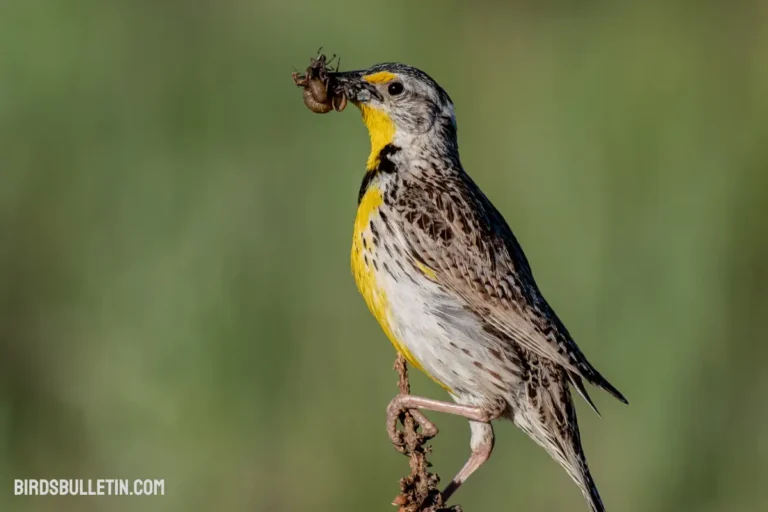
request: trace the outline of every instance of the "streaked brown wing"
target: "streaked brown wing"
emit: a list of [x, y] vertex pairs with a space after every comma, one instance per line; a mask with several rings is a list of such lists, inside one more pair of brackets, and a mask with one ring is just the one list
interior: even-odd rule
[[466, 304], [484, 323], [484, 328], [504, 340], [517, 343], [536, 354], [609, 391], [622, 401], [626, 401], [619, 391], [608, 383], [587, 360], [538, 289], [528, 262], [519, 244], [502, 216], [467, 175], [465, 179], [451, 180], [451, 185], [438, 188], [426, 181], [413, 186], [405, 193], [402, 215], [411, 257], [417, 266], [431, 270], [433, 279]]

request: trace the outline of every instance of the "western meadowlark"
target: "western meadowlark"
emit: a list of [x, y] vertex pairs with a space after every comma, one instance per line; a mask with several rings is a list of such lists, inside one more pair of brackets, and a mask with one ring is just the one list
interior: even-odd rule
[[402, 64], [386, 62], [361, 71], [328, 73], [335, 89], [360, 109], [372, 143], [358, 199], [351, 255], [354, 279], [368, 306], [399, 353], [448, 391], [455, 403], [399, 394], [388, 406], [387, 429], [394, 443], [401, 442], [395, 429], [398, 415], [408, 409], [424, 424], [432, 426], [418, 409], [462, 415], [470, 420], [471, 456], [442, 494], [445, 500], [490, 457], [494, 442], [491, 420], [508, 418], [548, 452], [570, 474], [594, 512], [604, 509], [582, 450], [574, 405], [568, 383], [594, 408], [581, 379], [603, 388], [625, 403], [625, 398], [591, 365], [537, 287], [526, 256], [503, 217], [463, 169], [459, 156], [454, 105], [446, 92], [424, 72]]

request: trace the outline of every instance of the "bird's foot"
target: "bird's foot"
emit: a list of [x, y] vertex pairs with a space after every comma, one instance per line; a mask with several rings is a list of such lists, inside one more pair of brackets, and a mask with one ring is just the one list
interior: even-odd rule
[[[387, 408], [387, 432], [392, 443], [396, 450], [405, 454], [409, 454], [413, 451], [413, 447], [419, 446], [426, 441], [435, 437], [439, 432], [437, 426], [432, 422], [419, 410], [405, 407], [403, 403], [404, 398], [409, 395], [399, 394], [390, 403]], [[399, 420], [403, 425], [405, 430], [398, 430], [397, 426]], [[420, 432], [416, 431], [420, 426]]]

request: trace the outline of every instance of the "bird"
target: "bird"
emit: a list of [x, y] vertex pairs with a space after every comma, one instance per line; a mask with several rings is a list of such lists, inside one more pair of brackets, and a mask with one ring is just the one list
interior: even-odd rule
[[403, 443], [396, 429], [398, 415], [409, 410], [423, 427], [434, 427], [421, 410], [455, 414], [469, 419], [471, 456], [441, 494], [445, 501], [489, 458], [494, 447], [493, 421], [509, 420], [558, 461], [579, 488], [592, 512], [605, 510], [582, 447], [571, 387], [597, 412], [583, 381], [606, 390], [624, 404], [627, 399], [589, 362], [538, 287], [525, 253], [503, 216], [464, 169], [459, 156], [455, 107], [447, 92], [425, 72], [405, 64], [389, 62], [361, 70], [330, 72], [329, 82], [359, 109], [372, 143], [358, 195], [351, 254], [352, 274], [367, 306], [399, 354], [446, 390], [452, 402], [400, 393], [387, 407], [387, 431], [394, 444]]

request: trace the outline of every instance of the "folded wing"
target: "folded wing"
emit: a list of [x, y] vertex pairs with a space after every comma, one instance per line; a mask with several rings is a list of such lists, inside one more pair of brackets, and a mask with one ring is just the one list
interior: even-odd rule
[[525, 255], [505, 220], [475, 184], [468, 178], [454, 181], [450, 189], [439, 189], [428, 183], [415, 185], [400, 204], [406, 239], [413, 264], [449, 292], [453, 294], [481, 319], [486, 330], [511, 343], [518, 343], [525, 348], [563, 367], [577, 391], [594, 407], [581, 382], [581, 378], [606, 390], [622, 402], [628, 402], [587, 360], [555, 313], [540, 293]]

